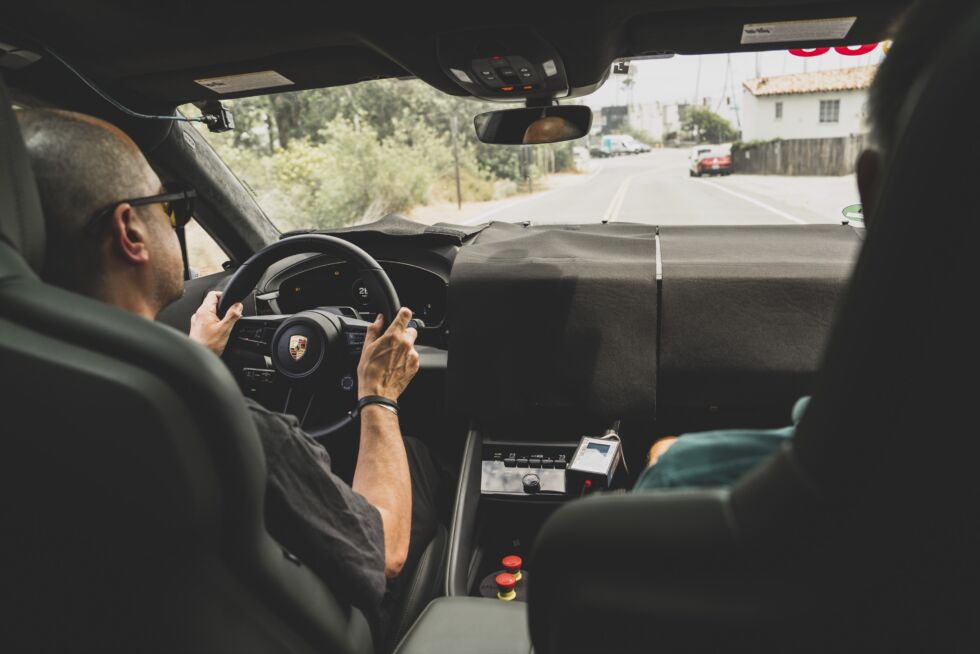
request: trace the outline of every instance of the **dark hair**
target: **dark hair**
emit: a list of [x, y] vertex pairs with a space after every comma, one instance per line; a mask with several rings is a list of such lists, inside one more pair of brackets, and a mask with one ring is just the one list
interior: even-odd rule
[[978, 3], [958, 0], [919, 0], [903, 13], [892, 29], [893, 43], [869, 90], [869, 110], [871, 126], [871, 139], [875, 147], [885, 153], [892, 152], [898, 133], [898, 117], [909, 90], [920, 76], [927, 70], [930, 63], [950, 32], [969, 12], [978, 9]]

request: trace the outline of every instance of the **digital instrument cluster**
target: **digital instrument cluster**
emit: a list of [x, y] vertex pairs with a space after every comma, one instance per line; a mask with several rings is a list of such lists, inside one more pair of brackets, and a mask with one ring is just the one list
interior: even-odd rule
[[[293, 313], [320, 306], [350, 306], [362, 313], [366, 319], [374, 319], [370, 293], [358, 274], [355, 267], [347, 263], [332, 263], [299, 273], [280, 282], [278, 297], [279, 310], [284, 313]], [[388, 275], [397, 292], [402, 305], [411, 309], [415, 317], [421, 319], [427, 327], [438, 327], [445, 320], [447, 297], [447, 284], [441, 277], [420, 267], [397, 262], [381, 261], [381, 265]]]

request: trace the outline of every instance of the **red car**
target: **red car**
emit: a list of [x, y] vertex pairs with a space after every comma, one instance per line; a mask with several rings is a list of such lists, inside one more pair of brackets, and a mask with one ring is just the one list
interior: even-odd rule
[[730, 151], [726, 149], [706, 147], [697, 147], [692, 150], [691, 157], [691, 163], [689, 171], [690, 176], [695, 177], [699, 177], [705, 174], [714, 175], [729, 175], [732, 171], [732, 164]]

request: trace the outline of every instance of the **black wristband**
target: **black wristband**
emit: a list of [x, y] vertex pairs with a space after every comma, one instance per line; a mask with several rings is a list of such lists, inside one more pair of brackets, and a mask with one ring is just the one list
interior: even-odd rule
[[397, 416], [399, 408], [398, 402], [385, 397], [377, 395], [369, 395], [363, 397], [358, 401], [356, 406], [358, 415], [364, 407], [373, 404], [378, 404], [392, 409]]

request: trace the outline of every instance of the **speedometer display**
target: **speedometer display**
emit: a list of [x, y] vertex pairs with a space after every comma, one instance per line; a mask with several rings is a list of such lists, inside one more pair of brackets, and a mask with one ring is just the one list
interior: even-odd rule
[[[360, 278], [355, 267], [347, 263], [332, 263], [299, 273], [282, 281], [279, 288], [278, 302], [280, 311], [284, 313], [293, 313], [319, 306], [349, 306], [364, 314], [364, 318], [373, 318], [374, 306], [368, 289]], [[390, 278], [397, 292], [402, 305], [411, 309], [415, 317], [423, 320], [428, 328], [442, 324], [446, 314], [447, 286], [442, 277], [422, 268], [397, 262], [379, 261]]]

